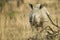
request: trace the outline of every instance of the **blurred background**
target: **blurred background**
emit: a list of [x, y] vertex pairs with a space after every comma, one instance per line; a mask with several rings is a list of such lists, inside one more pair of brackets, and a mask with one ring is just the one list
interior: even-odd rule
[[[0, 40], [39, 40], [37, 39], [28, 39], [34, 35], [32, 34], [36, 34], [33, 32], [32, 31], [29, 21], [29, 16], [31, 9], [29, 5], [30, 3], [34, 5], [33, 6], [37, 3], [42, 3], [43, 5], [43, 3], [47, 4], [46, 8], [47, 8], [50, 14], [51, 18], [55, 24], [59, 25], [60, 27], [60, 0], [0, 0]], [[50, 23], [48, 23], [51, 28], [55, 31], [56, 31], [59, 29], [53, 25], [49, 22]], [[53, 38], [56, 38], [54, 39], [49, 39], [52, 40], [60, 40], [59, 37], [60, 39], [60, 33], [59, 36]], [[44, 34], [43, 32], [42, 36]], [[41, 40], [42, 40], [42, 39], [41, 38]]]

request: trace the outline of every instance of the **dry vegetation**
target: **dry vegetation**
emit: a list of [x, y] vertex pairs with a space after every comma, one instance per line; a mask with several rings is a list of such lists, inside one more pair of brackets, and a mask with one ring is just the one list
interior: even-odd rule
[[[4, 3], [2, 4], [2, 1], [0, 0], [0, 3], [1, 3], [0, 5], [0, 40], [60, 40], [60, 32], [59, 32], [60, 30], [55, 26], [53, 24], [52, 25], [50, 21], [47, 24], [44, 24], [44, 28], [45, 26], [49, 26], [47, 28], [43, 29], [43, 30], [42, 29], [39, 29], [39, 31], [37, 33], [36, 30], [34, 32], [32, 32], [32, 29], [29, 23], [29, 14], [31, 10], [31, 8], [29, 7], [29, 3], [32, 3], [34, 6], [36, 3], [46, 3], [48, 5], [46, 6], [48, 10], [50, 13], [51, 18], [53, 21], [54, 23], [60, 26], [60, 0], [20, 0], [20, 2], [19, 3], [17, 3], [18, 0], [6, 0], [6, 1], [4, 0]], [[46, 33], [48, 33], [48, 35], [45, 35]], [[40, 30], [42, 30], [40, 33]], [[1, 5], [2, 4], [2, 6]], [[4, 4], [4, 6], [3, 5]], [[3, 8], [1, 9], [1, 8]], [[18, 4], [19, 4], [19, 5]], [[45, 30], [45, 31], [44, 31]]]

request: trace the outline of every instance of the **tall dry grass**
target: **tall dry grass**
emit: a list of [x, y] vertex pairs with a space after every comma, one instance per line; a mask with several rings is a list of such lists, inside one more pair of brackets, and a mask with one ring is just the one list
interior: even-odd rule
[[[58, 20], [58, 24], [60, 27], [59, 23], [60, 25], [60, 4], [59, 6], [60, 2], [59, 0], [24, 0], [24, 3], [21, 3], [19, 7], [17, 7], [17, 1], [15, 0], [16, 1], [11, 1], [7, 2], [3, 8], [2, 12], [0, 12], [0, 40], [60, 40], [60, 32], [57, 30], [59, 30], [56, 26], [52, 25], [50, 21], [46, 24], [44, 24], [44, 27], [48, 25], [50, 27], [48, 27], [44, 29], [39, 28], [38, 33], [35, 29], [32, 33], [32, 29], [29, 22], [29, 14], [31, 10], [28, 4], [31, 3], [34, 5], [38, 2], [39, 3], [45, 3], [48, 5], [46, 6], [48, 10], [50, 13], [51, 18], [55, 24], [57, 24], [56, 20], [56, 16]], [[39, 31], [42, 30], [41, 32]], [[46, 34], [47, 32], [47, 36]]]

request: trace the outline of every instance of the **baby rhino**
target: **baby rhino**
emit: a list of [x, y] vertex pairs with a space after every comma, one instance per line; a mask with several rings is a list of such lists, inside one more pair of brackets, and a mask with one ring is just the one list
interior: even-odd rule
[[29, 23], [30, 21], [31, 26], [39, 27], [43, 27], [43, 23], [48, 21], [48, 18], [47, 13], [49, 16], [49, 13], [45, 6], [42, 4], [35, 4], [37, 5], [33, 7], [33, 5], [31, 4], [29, 4], [32, 10], [31, 10], [29, 18]]

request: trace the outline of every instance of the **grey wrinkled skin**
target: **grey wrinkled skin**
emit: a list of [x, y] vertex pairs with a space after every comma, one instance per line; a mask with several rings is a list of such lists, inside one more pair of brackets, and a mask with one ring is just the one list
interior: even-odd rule
[[48, 20], [48, 16], [47, 18], [46, 12], [49, 16], [49, 13], [47, 9], [45, 9], [47, 8], [41, 5], [42, 4], [37, 4], [37, 5], [33, 7], [30, 13], [29, 20], [29, 21], [32, 27], [33, 26], [38, 27], [42, 27], [44, 22], [47, 22]]

